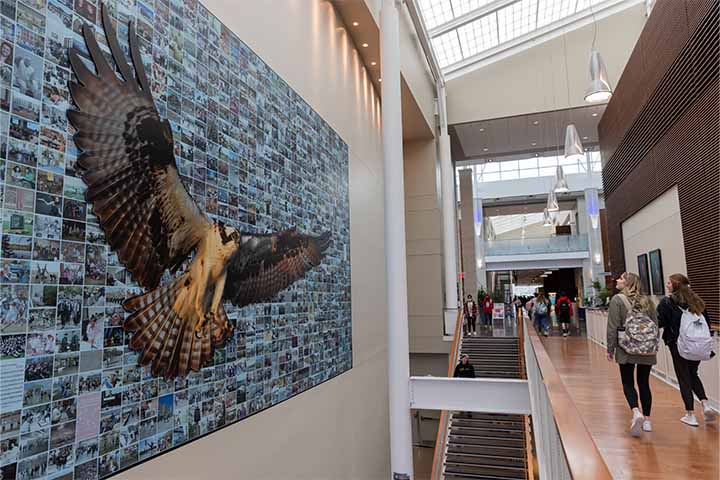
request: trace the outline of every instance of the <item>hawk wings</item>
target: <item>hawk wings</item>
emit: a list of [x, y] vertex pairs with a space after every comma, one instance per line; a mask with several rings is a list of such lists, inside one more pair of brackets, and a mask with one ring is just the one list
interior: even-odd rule
[[[294, 229], [270, 235], [247, 235], [204, 216], [181, 182], [175, 159], [172, 133], [169, 121], [161, 119], [154, 104], [133, 24], [129, 28], [129, 44], [133, 67], [129, 66], [119, 45], [106, 7], [102, 4], [102, 21], [111, 55], [120, 77], [101, 51], [90, 26], [84, 24], [82, 31], [95, 72], [88, 68], [77, 49], [69, 49], [70, 63], [77, 79], [70, 82], [70, 91], [77, 108], [68, 110], [68, 119], [76, 130], [74, 141], [82, 152], [78, 159], [82, 178], [87, 185], [86, 200], [90, 203], [110, 246], [146, 293], [126, 300], [123, 305], [130, 314], [123, 327], [133, 333], [129, 348], [141, 351], [140, 364], [152, 366], [152, 375], [179, 376], [199, 370], [233, 331], [221, 303], [226, 300], [240, 307], [268, 300], [319, 265], [331, 239], [328, 232], [317, 237], [299, 234]], [[165, 270], [175, 271], [193, 255], [187, 270], [165, 285], [159, 285]]]

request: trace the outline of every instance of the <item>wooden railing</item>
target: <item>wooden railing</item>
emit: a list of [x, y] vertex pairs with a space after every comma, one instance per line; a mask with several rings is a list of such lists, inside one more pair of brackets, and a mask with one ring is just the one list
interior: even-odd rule
[[[448, 430], [450, 415], [448, 411], [441, 411], [438, 427], [432, 469], [432, 480], [441, 480], [445, 451], [448, 435]], [[462, 309], [458, 309], [452, 346], [449, 353], [448, 372], [447, 376], [452, 377], [458, 360], [463, 329]]]
[[539, 337], [529, 321], [525, 321], [525, 350], [531, 397], [533, 401], [533, 420], [535, 443], [538, 448], [539, 461], [546, 464], [545, 468], [541, 465], [540, 470], [545, 472], [546, 477], [556, 479], [570, 478], [575, 479], [612, 480], [612, 476], [593, 439], [582, 420], [576, 406], [572, 400]]

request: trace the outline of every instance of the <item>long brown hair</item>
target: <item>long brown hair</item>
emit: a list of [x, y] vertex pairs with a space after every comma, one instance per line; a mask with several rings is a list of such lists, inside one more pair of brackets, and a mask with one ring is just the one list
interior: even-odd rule
[[676, 273], [670, 276], [669, 279], [673, 287], [672, 297], [675, 303], [684, 307], [686, 306], [693, 314], [699, 315], [703, 313], [705, 309], [705, 303], [690, 287], [689, 279], [683, 274]]
[[621, 293], [627, 297], [631, 304], [644, 310], [649, 312], [655, 309], [651, 299], [643, 293], [641, 278], [637, 274], [630, 272], [626, 272], [623, 274], [625, 281], [625, 286]]

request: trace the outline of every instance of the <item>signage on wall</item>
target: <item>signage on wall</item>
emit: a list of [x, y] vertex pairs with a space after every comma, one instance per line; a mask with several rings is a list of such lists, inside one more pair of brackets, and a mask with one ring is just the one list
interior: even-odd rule
[[[116, 0], [103, 5], [79, 0], [33, 0], [0, 4], [0, 150], [2, 223], [0, 249], [0, 478], [62, 477], [91, 480], [110, 475], [274, 405], [335, 376], [352, 367], [347, 144], [286, 83], [202, 5], [194, 0]], [[102, 25], [105, 31], [92, 32], [86, 25]]]

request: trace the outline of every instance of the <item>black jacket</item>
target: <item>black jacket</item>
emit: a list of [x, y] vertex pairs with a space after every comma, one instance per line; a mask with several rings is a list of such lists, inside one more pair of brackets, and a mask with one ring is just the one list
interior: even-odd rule
[[466, 365], [461, 362], [456, 366], [453, 377], [468, 378], [475, 378], [475, 373], [473, 365], [468, 362]]
[[[672, 345], [676, 344], [679, 336], [679, 331], [683, 312], [681, 307], [688, 308], [684, 305], [678, 305], [672, 296], [666, 296], [659, 302], [657, 309], [657, 315], [660, 328], [663, 328], [662, 338], [666, 345]], [[708, 325], [710, 324], [710, 319], [706, 310], [703, 314]]]

